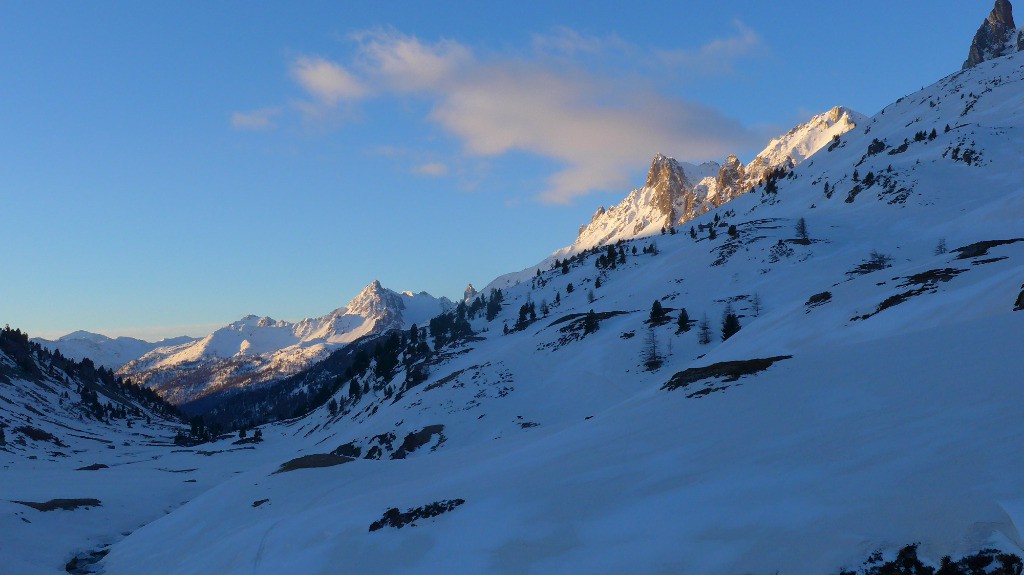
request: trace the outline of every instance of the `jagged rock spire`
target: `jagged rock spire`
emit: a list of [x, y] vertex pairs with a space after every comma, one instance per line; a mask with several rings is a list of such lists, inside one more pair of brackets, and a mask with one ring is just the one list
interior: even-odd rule
[[[688, 178], [679, 163], [674, 159], [659, 153], [654, 156], [646, 182], [645, 187], [653, 192], [651, 198], [651, 205], [664, 215], [664, 224], [671, 227], [678, 218], [679, 204], [687, 200], [686, 196], [692, 193], [694, 185]], [[693, 203], [691, 198], [688, 203]]]
[[975, 36], [970, 48], [969, 55], [962, 68], [966, 70], [988, 60], [1000, 57], [1010, 53], [1024, 49], [1024, 34], [1018, 32], [1013, 17], [1011, 4], [1009, 0], [996, 0], [993, 10], [980, 27]]

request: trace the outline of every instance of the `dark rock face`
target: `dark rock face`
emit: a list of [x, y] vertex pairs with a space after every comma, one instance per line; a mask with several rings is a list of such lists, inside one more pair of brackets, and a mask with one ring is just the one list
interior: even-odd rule
[[451, 511], [465, 503], [465, 499], [458, 499], [438, 501], [402, 512], [397, 508], [391, 508], [384, 512], [382, 518], [370, 524], [369, 531], [373, 532], [386, 527], [393, 527], [399, 529], [407, 525], [415, 526], [414, 521], [434, 517]]
[[1018, 34], [1012, 15], [1012, 6], [1009, 0], [997, 0], [992, 11], [977, 32], [971, 45], [969, 55], [962, 68], [966, 70], [988, 60], [1000, 57], [1017, 50], [1024, 48], [1024, 35]]

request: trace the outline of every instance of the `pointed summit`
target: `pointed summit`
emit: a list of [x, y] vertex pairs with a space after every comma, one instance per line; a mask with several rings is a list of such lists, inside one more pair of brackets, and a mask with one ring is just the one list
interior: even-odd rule
[[657, 152], [652, 162], [644, 188], [651, 190], [650, 205], [663, 216], [661, 225], [671, 226], [678, 218], [677, 213], [682, 206], [678, 206], [687, 194], [692, 192], [694, 185], [687, 176], [682, 166], [674, 159]]
[[1003, 56], [1024, 49], [1024, 33], [1017, 32], [1012, 13], [1012, 6], [1009, 0], [996, 0], [993, 10], [978, 30], [971, 45], [968, 58], [962, 66], [964, 70], [971, 68], [985, 61]]
[[477, 291], [474, 286], [470, 282], [467, 286], [464, 292], [464, 301], [469, 302], [472, 298], [476, 296], [478, 292]]
[[608, 209], [599, 208], [589, 223], [580, 227], [576, 242], [552, 255], [556, 258], [620, 240], [653, 235], [680, 225], [753, 189], [775, 170], [791, 170], [833, 140], [867, 121], [867, 117], [841, 106], [836, 106], [772, 140], [765, 149], [746, 166], [734, 155], [727, 157], [724, 163], [708, 162], [697, 165], [680, 162], [661, 153], [655, 154], [644, 186], [630, 193], [621, 203]]

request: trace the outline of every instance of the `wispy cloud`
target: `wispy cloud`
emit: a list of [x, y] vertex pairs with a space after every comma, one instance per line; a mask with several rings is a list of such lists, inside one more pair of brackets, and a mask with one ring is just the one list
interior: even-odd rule
[[234, 112], [231, 116], [231, 124], [235, 129], [256, 131], [273, 129], [275, 125], [274, 119], [281, 113], [280, 107], [270, 107], [244, 112]]
[[430, 162], [428, 163], [420, 164], [413, 167], [412, 172], [417, 175], [432, 177], [439, 177], [447, 175], [450, 170], [446, 164], [438, 162]]
[[292, 102], [292, 107], [300, 111], [307, 121], [322, 121], [341, 104], [350, 104], [367, 96], [370, 91], [368, 86], [342, 66], [336, 63], [320, 57], [301, 56], [291, 61], [290, 74], [293, 79], [306, 93], [309, 99]]
[[758, 34], [739, 20], [733, 20], [735, 33], [730, 37], [714, 39], [695, 50], [660, 50], [656, 51], [659, 60], [666, 65], [686, 73], [708, 75], [718, 75], [732, 73], [737, 62], [742, 59], [752, 57], [763, 53], [766, 47]]
[[[519, 151], [553, 159], [563, 164], [536, 197], [543, 202], [565, 203], [594, 191], [622, 190], [631, 174], [657, 151], [694, 159], [714, 158], [748, 147], [756, 138], [755, 133], [713, 108], [681, 97], [678, 85], [666, 90], [664, 67], [698, 73], [727, 71], [740, 59], [756, 53], [762, 44], [758, 34], [738, 21], [734, 35], [714, 40], [691, 51], [650, 51], [613, 37], [593, 37], [565, 27], [533, 38], [527, 55], [478, 54], [468, 46], [447, 38], [432, 43], [389, 29], [377, 29], [349, 35], [355, 46], [355, 55], [343, 64], [320, 57], [300, 56], [291, 63], [291, 76], [309, 97], [296, 106], [309, 118], [362, 99], [392, 95], [423, 98], [430, 102], [429, 120], [460, 141], [465, 156], [482, 159]], [[410, 171], [423, 176], [447, 175], [447, 164], [421, 160]], [[624, 70], [593, 64], [607, 59], [618, 61]], [[642, 53], [645, 64], [636, 65]]]
[[379, 29], [354, 34], [350, 37], [359, 45], [357, 63], [361, 71], [375, 82], [388, 89], [402, 92], [431, 91], [438, 89], [473, 62], [473, 58], [468, 48], [454, 41], [442, 40], [432, 44], [427, 44], [414, 37], [404, 35], [389, 29]]
[[610, 36], [602, 37], [584, 34], [566, 26], [560, 26], [547, 33], [533, 35], [531, 42], [532, 47], [538, 54], [571, 57], [582, 55], [597, 55], [604, 54], [610, 51], [635, 52], [634, 48], [628, 43], [616, 36]]

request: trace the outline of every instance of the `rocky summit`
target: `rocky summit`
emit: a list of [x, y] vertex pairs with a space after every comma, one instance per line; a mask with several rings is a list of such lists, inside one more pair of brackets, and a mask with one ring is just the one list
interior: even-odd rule
[[978, 30], [971, 45], [968, 58], [964, 63], [962, 69], [966, 70], [988, 60], [1006, 55], [1024, 49], [1024, 33], [1017, 30], [1013, 17], [1012, 6], [1009, 0], [997, 0], [992, 11]]

